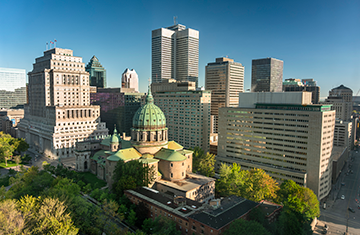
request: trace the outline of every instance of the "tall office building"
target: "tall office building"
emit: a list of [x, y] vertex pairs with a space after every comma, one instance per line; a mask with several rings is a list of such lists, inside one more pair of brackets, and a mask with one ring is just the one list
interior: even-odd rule
[[89, 78], [90, 82], [90, 86], [94, 86], [102, 88], [105, 88], [106, 86], [106, 72], [105, 68], [101, 65], [97, 57], [95, 55], [91, 58], [90, 62], [86, 65], [85, 70], [90, 74]]
[[122, 77], [122, 82], [121, 87], [123, 88], [127, 88], [134, 89], [135, 92], [139, 92], [138, 80], [138, 76], [135, 70], [133, 69], [129, 70], [128, 68], [123, 72]]
[[22, 106], [26, 103], [26, 73], [25, 69], [0, 68], [0, 82], [1, 80], [0, 89], [0, 109], [7, 109], [14, 108], [19, 105]]
[[218, 133], [218, 111], [220, 107], [237, 107], [239, 103], [239, 92], [244, 92], [244, 66], [240, 63], [234, 62], [234, 59], [224, 58], [216, 58], [216, 63], [207, 63], [205, 74], [205, 89], [212, 91], [211, 100], [211, 133]]
[[124, 92], [122, 88], [98, 88], [96, 93], [91, 93], [90, 95], [91, 105], [100, 105], [100, 112], [101, 120], [106, 123], [106, 125], [111, 133], [113, 133], [115, 125], [120, 134], [125, 132], [129, 137], [131, 133], [130, 129], [132, 128], [132, 119], [136, 112], [141, 106], [142, 100], [146, 94], [137, 92], [133, 89], [128, 93], [129, 88], [126, 88]]
[[[154, 102], [164, 113], [167, 121], [168, 133], [169, 137], [181, 145], [187, 148], [191, 148], [198, 146], [207, 152], [209, 151], [210, 129], [210, 115], [211, 91], [191, 89], [195, 86], [194, 82], [175, 82], [176, 86], [169, 86], [168, 80], [158, 84], [151, 84], [158, 87], [152, 89], [157, 91], [153, 93]], [[187, 87], [189, 90], [182, 89], [178, 91], [177, 87], [183, 88]], [[169, 88], [173, 88], [172, 92]], [[162, 87], [165, 90], [161, 90]]]
[[24, 138], [30, 147], [47, 156], [55, 158], [73, 157], [75, 143], [82, 140], [98, 138], [109, 133], [103, 122], [100, 121], [100, 106], [90, 105], [90, 96], [89, 73], [85, 71], [85, 67], [81, 57], [73, 56], [73, 51], [68, 49], [54, 48], [44, 52], [43, 56], [36, 59], [32, 71], [28, 73], [29, 77], [29, 82], [28, 86], [29, 94], [29, 102], [25, 107], [24, 117], [18, 125], [19, 131], [19, 137]]
[[166, 28], [157, 29], [152, 31], [152, 82], [156, 83], [166, 79], [174, 79], [180, 81], [194, 81], [197, 87], [198, 79], [198, 71], [199, 49], [199, 31], [192, 29], [180, 24], [176, 24]]
[[333, 104], [332, 109], [336, 110], [336, 118], [340, 120], [347, 121], [351, 119], [352, 110], [353, 106], [352, 99], [353, 91], [349, 88], [342, 85], [341, 86], [334, 88], [330, 91], [329, 90], [329, 95], [325, 101], [325, 103], [329, 103]]
[[316, 85], [316, 81], [315, 81], [312, 79], [301, 79], [303, 80], [291, 78], [289, 79], [285, 79], [285, 81], [283, 83], [283, 91], [288, 92], [297, 91], [307, 91], [312, 93], [312, 103], [315, 104], [319, 104], [320, 94], [320, 87]]
[[311, 105], [311, 92], [305, 92], [279, 93], [265, 92], [257, 93], [239, 93], [239, 107], [221, 108], [219, 112], [219, 133], [218, 154], [216, 158], [216, 166], [218, 170], [221, 163], [231, 164], [236, 163], [241, 165], [243, 169], [260, 168], [279, 181], [292, 180], [301, 185], [312, 189], [319, 199], [326, 197], [331, 189], [332, 161], [332, 154], [335, 120], [335, 111], [331, 109], [331, 105]]
[[271, 58], [265, 58], [263, 59], [258, 59], [252, 60], [252, 69], [251, 92], [282, 92], [283, 68], [283, 61], [277, 59]]

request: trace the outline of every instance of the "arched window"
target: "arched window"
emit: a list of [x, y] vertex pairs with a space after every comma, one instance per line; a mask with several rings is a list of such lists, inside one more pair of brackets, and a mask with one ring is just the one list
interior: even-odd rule
[[87, 167], [87, 161], [85, 161], [84, 164], [84, 168], [86, 171]]

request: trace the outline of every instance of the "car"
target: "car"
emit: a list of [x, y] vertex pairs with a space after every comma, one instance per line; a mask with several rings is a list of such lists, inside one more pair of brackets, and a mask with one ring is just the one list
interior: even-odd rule
[[340, 184], [343, 186], [345, 186], [345, 183], [343, 182]]
[[347, 209], [353, 213], [355, 213], [355, 210], [350, 207]]
[[344, 200], [345, 198], [344, 194], [343, 196], [342, 194], [341, 199]]

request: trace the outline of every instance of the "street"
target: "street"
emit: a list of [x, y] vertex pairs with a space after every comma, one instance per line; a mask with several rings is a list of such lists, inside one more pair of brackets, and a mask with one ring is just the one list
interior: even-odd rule
[[[360, 209], [358, 209], [359, 204], [360, 182], [360, 153], [355, 150], [350, 153], [349, 161], [347, 163], [338, 179], [341, 182], [335, 183], [336, 190], [329, 195], [327, 203], [327, 207], [325, 210], [321, 205], [321, 215], [319, 218], [319, 223], [326, 224], [330, 227], [327, 234], [343, 234], [347, 231], [351, 234], [360, 234]], [[355, 212], [355, 213], [348, 210], [350, 206]]]

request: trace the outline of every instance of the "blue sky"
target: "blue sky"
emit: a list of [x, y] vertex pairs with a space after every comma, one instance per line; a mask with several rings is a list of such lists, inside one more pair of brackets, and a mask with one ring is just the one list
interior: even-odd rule
[[284, 61], [284, 78], [314, 78], [321, 88], [321, 96], [326, 96], [330, 89], [341, 84], [351, 88], [356, 95], [360, 88], [360, 1], [335, 1], [331, 0], [301, 1], [186, 1], [61, 1], [20, 1], [0, 0], [0, 67], [21, 68], [31, 71], [36, 58], [43, 54], [46, 42], [54, 39], [58, 40], [57, 47], [72, 49], [75, 55], [83, 57], [85, 64], [95, 54], [107, 71], [108, 87], [119, 87], [121, 74], [127, 68], [134, 68], [139, 75], [141, 91], [145, 91], [151, 74], [151, 30], [172, 25], [174, 16], [178, 16], [178, 23], [200, 31], [199, 84], [204, 85], [206, 63], [215, 61], [217, 57], [227, 56], [245, 65], [245, 88], [250, 88], [251, 74], [251, 59], [274, 57]]

